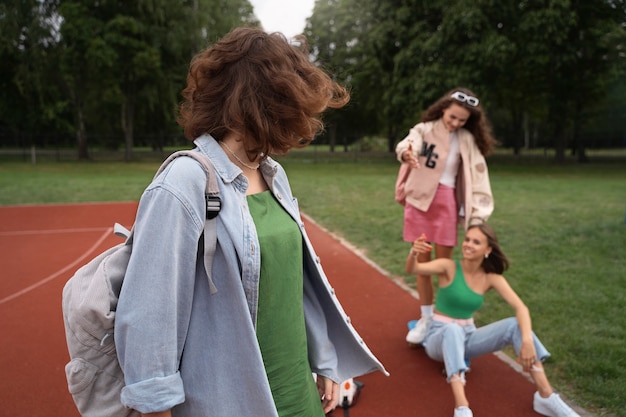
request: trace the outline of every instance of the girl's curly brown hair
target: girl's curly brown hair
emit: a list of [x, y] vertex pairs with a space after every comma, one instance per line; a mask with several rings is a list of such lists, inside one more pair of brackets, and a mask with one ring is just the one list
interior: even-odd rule
[[465, 102], [462, 102], [452, 98], [452, 93], [459, 92], [474, 97], [478, 97], [473, 92], [466, 88], [458, 87], [449, 91], [422, 113], [421, 120], [423, 122], [434, 121], [440, 119], [443, 115], [444, 110], [454, 103], [466, 109], [470, 112], [470, 116], [463, 127], [471, 133], [474, 137], [476, 144], [483, 156], [487, 156], [491, 154], [497, 143], [492, 134], [491, 127], [483, 110], [480, 103], [476, 106], [472, 106]]
[[328, 108], [340, 108], [349, 101], [349, 93], [309, 59], [307, 42], [305, 36], [299, 36], [291, 43], [280, 33], [266, 33], [257, 28], [244, 27], [233, 30], [209, 48], [197, 54], [191, 61], [186, 87], [182, 93], [184, 99], [179, 108], [178, 122], [184, 129], [185, 136], [191, 140], [207, 132], [219, 141], [232, 134], [242, 141], [250, 160], [255, 160], [259, 155], [282, 154], [294, 147], [303, 147], [309, 144], [324, 126], [320, 115]]

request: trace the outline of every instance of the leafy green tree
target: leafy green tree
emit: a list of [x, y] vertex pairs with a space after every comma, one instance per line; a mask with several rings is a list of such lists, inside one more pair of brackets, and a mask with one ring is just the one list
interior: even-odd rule
[[[555, 147], [557, 160], [563, 160], [568, 141], [578, 153], [579, 161], [586, 161], [582, 132], [587, 121], [605, 97], [606, 86], [612, 79], [622, 43], [615, 40], [623, 36], [624, 11], [616, 8], [614, 3], [602, 0], [588, 1], [551, 0], [547, 1], [509, 2], [508, 12], [502, 15], [512, 26], [512, 30], [504, 30], [503, 34], [514, 47], [506, 62], [506, 66], [495, 80], [498, 93], [497, 102], [508, 109], [512, 115], [512, 129], [521, 133], [525, 130], [523, 123], [527, 117], [544, 126], [543, 132], [547, 138], [546, 143]], [[522, 141], [522, 134], [516, 134], [514, 144], [515, 153], [519, 152]]]
[[[395, 16], [389, 14], [402, 2], [395, 1], [317, 0], [313, 14], [308, 21], [305, 32], [313, 46], [313, 54], [320, 64], [328, 68], [339, 80], [350, 88], [352, 97], [350, 105], [333, 115], [338, 135], [344, 138], [344, 145], [365, 135], [387, 130], [391, 143], [395, 140], [397, 129], [396, 123], [397, 115], [392, 106], [400, 97], [394, 93], [393, 86], [395, 79], [393, 57], [399, 46], [395, 40], [393, 20]], [[331, 137], [331, 149], [334, 144]]]
[[[327, 139], [333, 151], [339, 136], [345, 148], [352, 141], [366, 133], [369, 126], [376, 126], [378, 117], [374, 103], [368, 103], [371, 97], [364, 93], [364, 87], [368, 82], [369, 74], [377, 69], [371, 67], [372, 61], [368, 60], [367, 45], [364, 41], [371, 24], [371, 13], [355, 0], [324, 0], [316, 2], [313, 15], [307, 22], [305, 33], [312, 47], [312, 54], [320, 66], [325, 68], [342, 84], [351, 90], [351, 101], [347, 107], [328, 114], [326, 120], [328, 131], [323, 139]], [[352, 88], [358, 85], [359, 89]]]
[[[119, 129], [123, 132], [126, 161], [132, 158], [136, 117], [139, 111], [145, 118], [152, 116], [154, 123], [164, 130], [174, 130], [174, 114], [178, 93], [184, 84], [185, 70], [191, 56], [208, 43], [242, 22], [255, 23], [251, 6], [247, 0], [230, 1], [220, 0], [169, 1], [163, 0], [140, 0], [130, 3], [122, 1], [96, 2], [89, 0], [66, 0], [58, 10], [62, 18], [60, 45], [63, 78], [76, 116], [80, 158], [87, 158], [86, 113], [91, 114], [91, 123], [97, 127], [99, 118], [110, 113], [112, 108], [119, 107]], [[143, 126], [150, 126], [150, 121], [144, 119]]]
[[59, 6], [58, 13], [61, 20], [60, 37], [57, 47], [60, 65], [59, 74], [63, 90], [71, 106], [74, 117], [76, 138], [78, 147], [78, 158], [83, 159], [89, 159], [87, 143], [87, 122], [86, 118], [87, 108], [92, 102], [87, 99], [89, 92], [96, 89], [101, 79], [101, 74], [106, 74], [105, 70], [108, 63], [111, 59], [112, 51], [108, 48], [102, 48], [106, 44], [103, 38], [105, 34], [104, 26], [106, 11], [99, 7], [94, 7], [86, 1], [65, 1]]
[[44, 144], [45, 133], [54, 130], [67, 130], [68, 126], [66, 122], [67, 103], [61, 100], [53, 69], [57, 64], [55, 59], [54, 48], [57, 37], [57, 22], [55, 18], [56, 1], [47, 2], [18, 0], [6, 0], [0, 4], [0, 87], [3, 93], [0, 97], [0, 131], [6, 132], [12, 136], [19, 135], [24, 136], [21, 141], [21, 145]]
[[[419, 118], [419, 113], [443, 92], [457, 85], [469, 87], [477, 93], [491, 114], [496, 130], [504, 135], [504, 142], [518, 153], [528, 142], [530, 125], [544, 137], [543, 142], [556, 148], [558, 160], [562, 161], [568, 142], [577, 153], [580, 161], [584, 161], [586, 123], [603, 102], [607, 87], [623, 67], [625, 7], [623, 1], [589, 0], [462, 0], [448, 1], [398, 0], [386, 1], [324, 0], [317, 3], [307, 28], [321, 62], [327, 63], [352, 85], [353, 96], [359, 98], [355, 110], [378, 123], [361, 123], [365, 134], [385, 133], [391, 151], [396, 140]], [[351, 120], [361, 120], [358, 115], [350, 114]], [[381, 117], [371, 117], [375, 113]]]

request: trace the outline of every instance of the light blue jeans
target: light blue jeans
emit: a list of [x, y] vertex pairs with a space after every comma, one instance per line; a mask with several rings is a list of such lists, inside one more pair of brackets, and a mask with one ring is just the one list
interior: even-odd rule
[[[519, 355], [522, 340], [519, 326], [516, 317], [510, 317], [479, 328], [472, 324], [464, 326], [453, 323], [445, 323], [434, 320], [430, 324], [428, 332], [423, 344], [427, 354], [431, 359], [444, 362], [448, 380], [455, 374], [461, 374], [462, 378], [467, 369], [466, 360], [488, 353], [496, 352], [509, 345], [513, 346], [515, 353]], [[533, 332], [534, 343], [537, 359], [543, 362], [550, 354]]]

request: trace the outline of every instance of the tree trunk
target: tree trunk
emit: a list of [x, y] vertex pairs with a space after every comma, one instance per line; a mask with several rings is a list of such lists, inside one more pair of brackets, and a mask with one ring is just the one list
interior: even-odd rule
[[589, 162], [580, 132], [579, 123], [575, 121], [574, 131], [574, 135], [573, 140], [575, 150], [576, 148], [577, 161], [580, 163], [585, 163]]
[[86, 160], [90, 159], [89, 156], [87, 144], [86, 130], [83, 111], [83, 101], [76, 87], [72, 87], [68, 89], [70, 98], [70, 99], [74, 107], [74, 112], [77, 144], [78, 148], [78, 160]]
[[328, 132], [329, 148], [330, 152], [334, 152], [335, 151], [336, 139], [336, 133], [337, 129], [335, 123], [333, 123], [328, 126]]
[[81, 106], [76, 106], [76, 119], [77, 125], [76, 136], [78, 147], [78, 160], [86, 160], [90, 159], [88, 151], [86, 131], [83, 112]]
[[555, 158], [555, 160], [560, 163], [565, 162], [566, 146], [566, 141], [563, 129], [559, 127], [554, 129]]
[[397, 131], [394, 126], [390, 124], [389, 128], [388, 129], [388, 148], [389, 152], [394, 152], [395, 150], [396, 141], [397, 137]]
[[122, 129], [124, 134], [125, 144], [125, 151], [124, 160], [127, 162], [131, 161], [132, 157], [133, 145], [134, 139], [133, 135], [134, 125], [134, 98], [127, 97], [125, 102], [122, 104], [121, 113], [121, 119]]
[[577, 156], [577, 161], [580, 163], [584, 163], [589, 162], [586, 154], [582, 136], [581, 133], [580, 123], [582, 111], [582, 103], [577, 102], [576, 110], [576, 114], [574, 118], [573, 139], [573, 149]]
[[524, 124], [524, 120], [521, 112], [516, 109], [511, 110], [512, 120], [512, 125], [514, 130], [513, 139], [513, 152], [515, 156], [519, 156], [521, 150], [525, 132], [526, 132], [526, 127]]

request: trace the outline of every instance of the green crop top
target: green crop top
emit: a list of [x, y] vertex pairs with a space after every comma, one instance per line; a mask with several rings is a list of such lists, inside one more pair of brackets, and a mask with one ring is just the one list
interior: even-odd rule
[[484, 301], [484, 295], [476, 293], [467, 284], [464, 277], [460, 262], [456, 259], [456, 272], [453, 280], [449, 285], [438, 290], [436, 301], [436, 310], [450, 317], [460, 319], [468, 319], [472, 317], [473, 313], [481, 307]]

